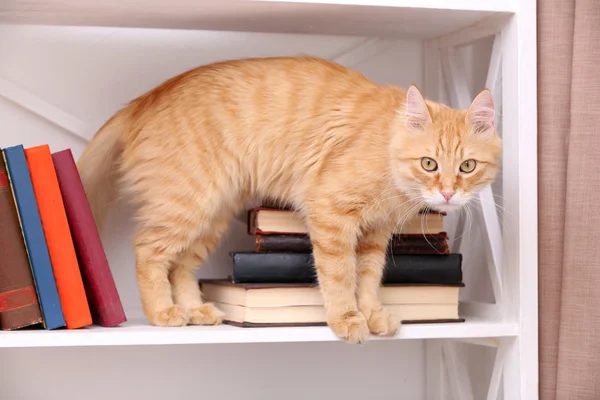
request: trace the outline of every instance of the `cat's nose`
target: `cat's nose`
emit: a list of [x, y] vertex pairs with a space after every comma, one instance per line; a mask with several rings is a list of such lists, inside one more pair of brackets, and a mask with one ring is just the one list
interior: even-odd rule
[[452, 197], [455, 193], [455, 191], [451, 190], [445, 190], [441, 191], [441, 193], [444, 198], [448, 203]]

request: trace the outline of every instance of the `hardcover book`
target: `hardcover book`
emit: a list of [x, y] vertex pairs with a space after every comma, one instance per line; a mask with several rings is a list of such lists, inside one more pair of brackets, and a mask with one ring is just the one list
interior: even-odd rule
[[[324, 302], [318, 284], [268, 284], [264, 283], [244, 284], [235, 283], [230, 279], [200, 279], [199, 283], [204, 297], [212, 301], [249, 307], [281, 307], [304, 306], [323, 306]], [[431, 284], [386, 284], [381, 286], [379, 290], [379, 298], [383, 304], [458, 304], [459, 289], [465, 286], [461, 283], [445, 285]]]
[[[391, 239], [387, 250], [389, 254], [431, 254], [446, 255], [450, 253], [446, 231], [435, 234], [394, 234]], [[312, 244], [308, 235], [283, 234], [263, 235], [255, 235], [255, 250], [257, 253], [278, 252], [284, 252], [307, 253], [312, 252]]]
[[0, 226], [2, 230], [0, 237], [0, 330], [12, 330], [43, 323], [43, 321], [32, 274], [23, 238], [15, 204], [3, 160], [0, 160]]
[[[224, 323], [244, 327], [273, 326], [302, 326], [325, 325], [326, 321], [323, 300], [318, 287], [310, 284], [237, 284], [227, 280], [199, 280], [206, 301], [212, 302], [225, 313]], [[464, 322], [458, 312], [458, 300], [459, 290], [462, 284], [452, 285], [404, 284], [406, 285], [385, 285], [380, 290], [380, 298], [383, 304], [404, 323], [425, 323]]]
[[52, 154], [55, 169], [76, 251], [81, 269], [83, 279], [87, 294], [94, 323], [106, 327], [116, 326], [126, 321], [126, 317], [98, 231], [93, 218], [75, 162], [70, 149], [66, 149]]
[[[308, 234], [308, 229], [305, 222], [299, 214], [293, 210], [287, 209], [277, 209], [262, 207], [258, 207], [248, 211], [247, 224], [249, 234], [254, 235], [264, 235], [285, 234], [289, 235]], [[438, 233], [444, 231], [443, 220], [446, 214], [430, 211], [428, 212], [422, 212], [416, 215], [397, 228], [394, 233], [403, 234], [427, 234]]]
[[25, 149], [25, 155], [29, 166], [33, 187], [36, 197], [43, 228], [61, 303], [67, 329], [75, 329], [92, 324], [92, 319], [69, 227], [60, 189], [56, 175], [49, 146], [48, 144]]
[[[274, 252], [270, 253], [240, 252], [234, 252], [230, 254], [233, 259], [233, 281], [237, 283], [316, 283], [316, 275], [313, 256], [309, 253]], [[462, 253], [452, 253], [447, 255], [432, 255], [388, 254], [382, 280], [383, 284], [412, 283], [459, 284], [463, 282], [462, 269]]]

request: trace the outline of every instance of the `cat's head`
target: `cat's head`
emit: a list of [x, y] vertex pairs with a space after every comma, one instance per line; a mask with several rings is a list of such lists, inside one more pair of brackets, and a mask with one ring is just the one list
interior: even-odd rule
[[494, 180], [498, 172], [502, 148], [502, 144], [495, 128], [495, 107], [493, 97], [489, 90], [481, 91], [467, 110], [453, 109], [438, 103], [426, 101], [415, 86], [411, 86], [407, 92], [406, 101], [399, 113], [399, 125], [391, 144], [391, 167], [396, 185], [411, 199], [438, 211], [451, 211], [459, 209], [466, 204], [483, 188]]

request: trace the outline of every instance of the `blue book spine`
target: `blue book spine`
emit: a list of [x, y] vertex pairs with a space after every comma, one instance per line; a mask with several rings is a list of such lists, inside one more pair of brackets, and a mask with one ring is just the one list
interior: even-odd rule
[[4, 148], [3, 152], [9, 179], [13, 191], [25, 244], [29, 259], [43, 318], [45, 328], [50, 330], [66, 326], [49, 254], [39, 212], [36, 198], [34, 193], [28, 165], [22, 145]]

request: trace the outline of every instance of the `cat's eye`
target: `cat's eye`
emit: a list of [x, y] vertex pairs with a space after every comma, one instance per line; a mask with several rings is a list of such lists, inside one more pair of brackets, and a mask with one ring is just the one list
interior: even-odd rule
[[463, 162], [460, 167], [460, 171], [464, 173], [468, 173], [473, 172], [476, 166], [476, 161], [471, 159], [470, 159]]
[[427, 157], [423, 157], [421, 160], [421, 164], [423, 168], [427, 171], [436, 171], [438, 167], [437, 163], [436, 161], [432, 159]]

